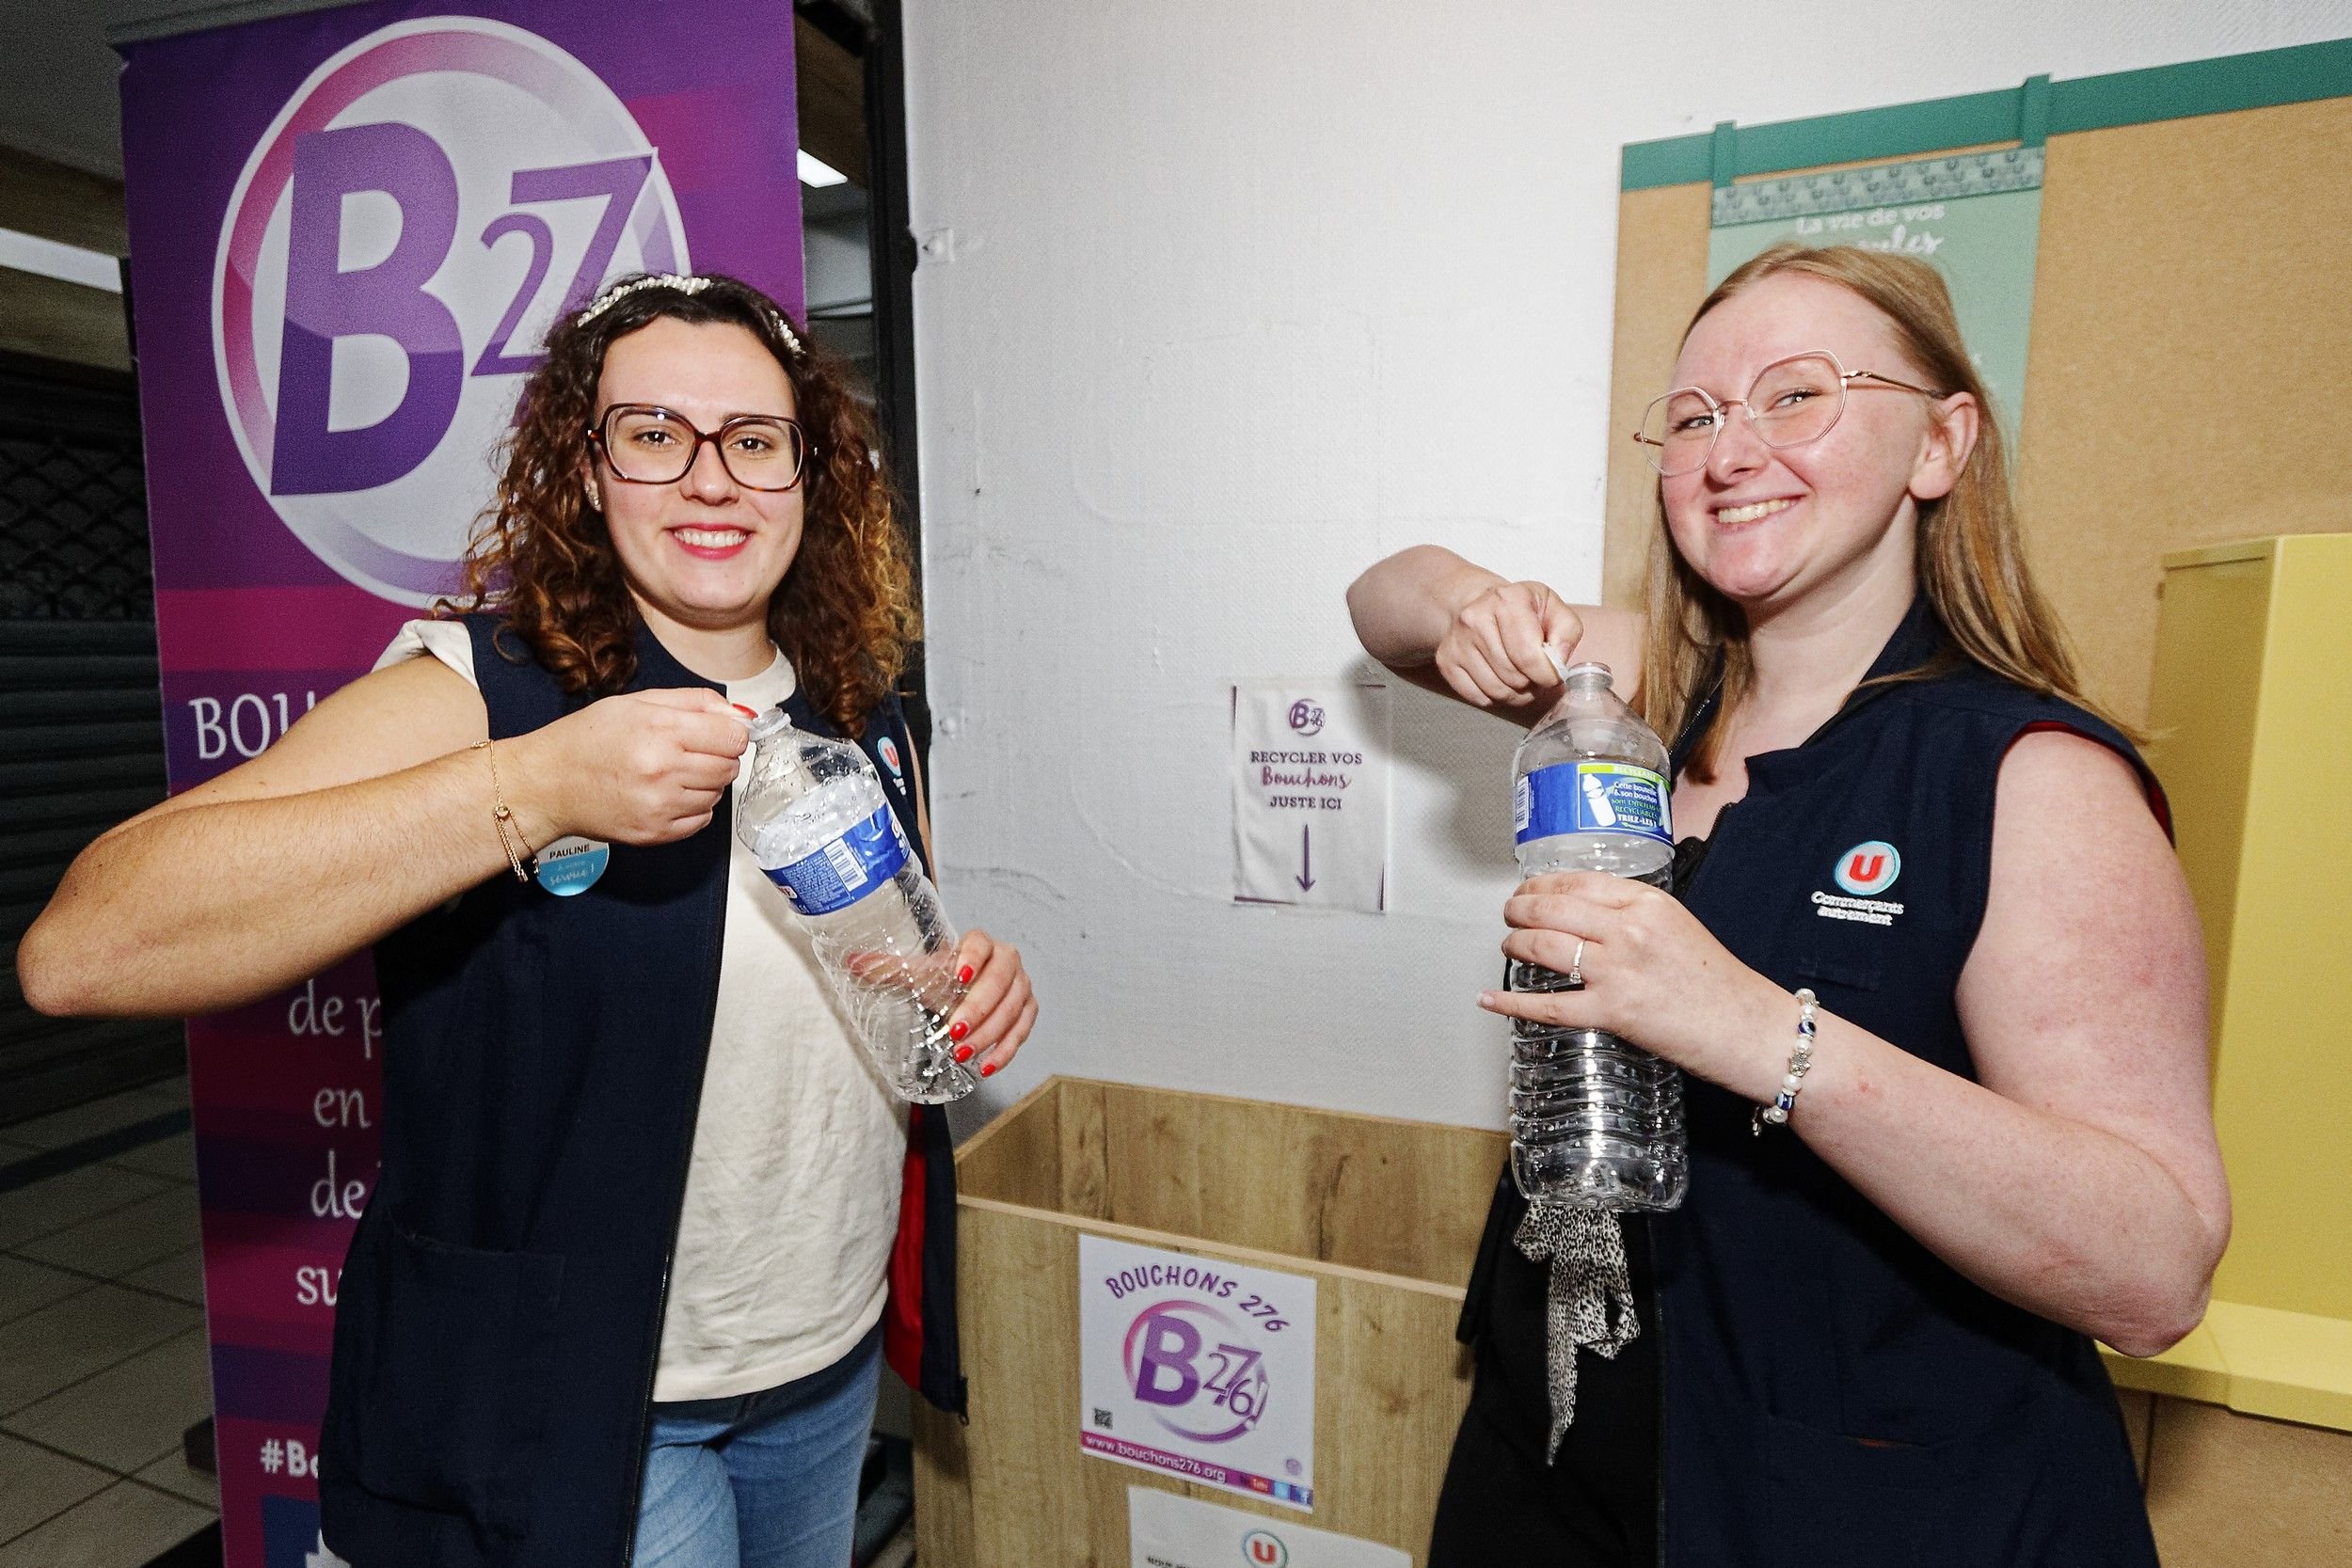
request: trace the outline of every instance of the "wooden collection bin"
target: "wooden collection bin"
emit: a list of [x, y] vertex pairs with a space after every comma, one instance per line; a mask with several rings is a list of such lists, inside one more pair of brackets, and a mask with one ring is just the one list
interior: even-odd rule
[[[918, 1406], [915, 1425], [918, 1560], [924, 1568], [1025, 1568], [1048, 1563], [1128, 1568], [1128, 1488], [1151, 1487], [1392, 1545], [1422, 1560], [1447, 1456], [1469, 1393], [1470, 1359], [1453, 1334], [1506, 1141], [1501, 1132], [1057, 1077], [1025, 1097], [959, 1151], [959, 1313], [971, 1410], [968, 1427]], [[1080, 1448], [1079, 1237], [1084, 1232], [1316, 1279], [1315, 1507], [1312, 1515], [1086, 1454]]]

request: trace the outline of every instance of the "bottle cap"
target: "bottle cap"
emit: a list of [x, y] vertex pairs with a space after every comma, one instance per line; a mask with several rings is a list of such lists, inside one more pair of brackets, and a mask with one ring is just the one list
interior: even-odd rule
[[[750, 738], [755, 745], [792, 727], [791, 719], [781, 704], [750, 720]], [[731, 705], [739, 710], [741, 705]]]
[[1605, 687], [1613, 686], [1613, 673], [1606, 663], [1598, 661], [1582, 661], [1566, 669], [1562, 675], [1564, 683], [1574, 681], [1581, 677], [1597, 677], [1599, 684]]

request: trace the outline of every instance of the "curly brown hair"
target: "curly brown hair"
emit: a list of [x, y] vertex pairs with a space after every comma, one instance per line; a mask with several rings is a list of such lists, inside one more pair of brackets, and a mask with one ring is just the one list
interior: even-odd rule
[[602, 514], [588, 503], [582, 475], [601, 371], [610, 344], [660, 318], [739, 325], [757, 337], [786, 370], [809, 442], [803, 536], [793, 563], [769, 603], [767, 628], [818, 707], [851, 734], [894, 688], [921, 632], [909, 550], [897, 520], [871, 417], [850, 391], [839, 359], [792, 332], [780, 308], [763, 293], [732, 277], [704, 274], [694, 291], [644, 281], [594, 311], [568, 312], [548, 335], [546, 358], [522, 388], [515, 426], [501, 443], [503, 468], [495, 498], [477, 523], [465, 561], [462, 595], [445, 610], [497, 612], [569, 692], [608, 695], [623, 689], [635, 673], [637, 611]]

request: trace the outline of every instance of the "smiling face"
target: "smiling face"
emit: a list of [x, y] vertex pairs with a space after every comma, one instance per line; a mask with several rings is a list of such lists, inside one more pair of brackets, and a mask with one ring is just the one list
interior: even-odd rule
[[[714, 445], [705, 444], [683, 478], [664, 484], [621, 481], [600, 454], [591, 458], [594, 485], [628, 586], [650, 621], [723, 633], [765, 622], [769, 601], [794, 561], [802, 538], [806, 481], [789, 491], [759, 491], [742, 486], [727, 472]], [[621, 404], [653, 404], [682, 416], [700, 431], [714, 434], [729, 419], [747, 414], [797, 418], [795, 392], [781, 364], [751, 331], [734, 324], [685, 322], [663, 316], [611, 343], [599, 376], [596, 413]]]
[[[1908, 596], [1913, 579], [1918, 503], [1948, 494], [1966, 457], [1974, 417], [1927, 398], [1864, 380], [1853, 382], [1836, 427], [1810, 444], [1774, 449], [1758, 440], [1744, 407], [1732, 411], [1704, 467], [1660, 482], [1665, 519], [1677, 552], [1702, 578], [1756, 619], [1822, 594], [1837, 600], [1873, 590]], [[1762, 278], [1719, 305], [1693, 326], [1676, 365], [1673, 386], [1701, 388], [1722, 403], [1744, 398], [1764, 367], [1792, 356], [1827, 349], [1850, 371], [1870, 371], [1925, 387], [1931, 379], [1902, 354], [1893, 323], [1858, 294], [1824, 278], [1781, 272]]]

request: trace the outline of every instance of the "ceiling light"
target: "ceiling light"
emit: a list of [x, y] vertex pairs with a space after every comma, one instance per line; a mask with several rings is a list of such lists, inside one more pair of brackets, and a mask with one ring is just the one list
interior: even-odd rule
[[801, 183], [812, 188], [823, 188], [846, 182], [849, 177], [801, 149], [798, 152], [798, 176]]
[[120, 293], [121, 287], [118, 259], [105, 253], [0, 228], [0, 266], [112, 293]]

